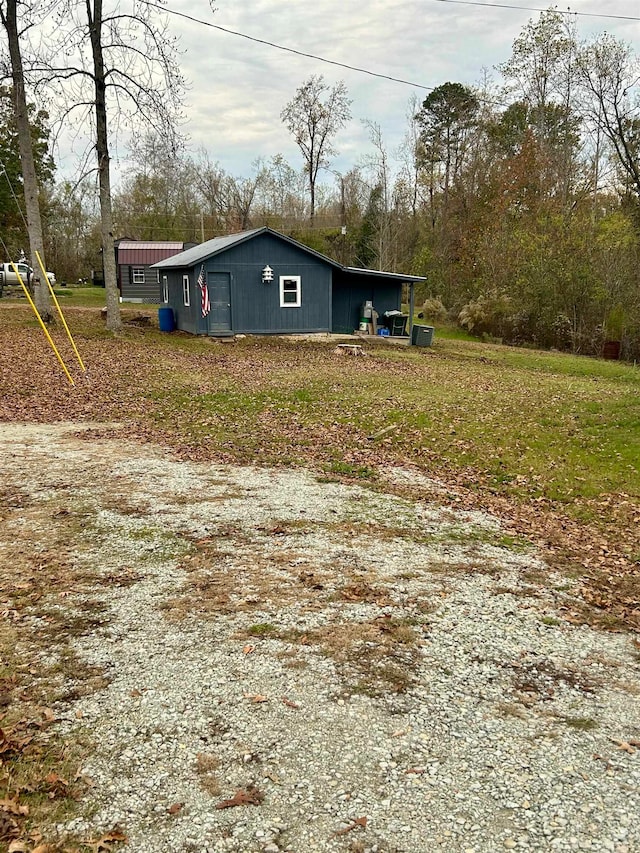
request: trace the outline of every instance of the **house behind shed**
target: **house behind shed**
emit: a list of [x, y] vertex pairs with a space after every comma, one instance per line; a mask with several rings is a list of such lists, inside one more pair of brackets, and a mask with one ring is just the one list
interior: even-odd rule
[[158, 272], [151, 269], [152, 265], [161, 260], [168, 258], [196, 245], [192, 242], [148, 242], [123, 239], [114, 242], [115, 251], [118, 287], [122, 301], [154, 303], [161, 303], [161, 286]]
[[[298, 242], [266, 227], [213, 239], [154, 264], [151, 271], [159, 273], [163, 304], [172, 307], [176, 328], [196, 334], [223, 336], [239, 333], [282, 334], [329, 332], [351, 333], [358, 328], [363, 303], [369, 300], [381, 316], [385, 311], [400, 310], [403, 284], [425, 281], [423, 277], [346, 267]], [[203, 317], [202, 302], [203, 294], [199, 279], [207, 289], [211, 310]]]

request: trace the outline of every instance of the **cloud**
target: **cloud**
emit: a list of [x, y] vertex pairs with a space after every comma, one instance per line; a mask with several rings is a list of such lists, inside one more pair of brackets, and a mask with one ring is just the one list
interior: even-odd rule
[[[407, 129], [407, 105], [412, 94], [423, 100], [427, 90], [370, 76], [281, 51], [169, 14], [170, 31], [181, 39], [181, 69], [191, 84], [185, 100], [186, 130], [193, 150], [203, 147], [229, 171], [236, 175], [249, 174], [253, 160], [281, 153], [296, 167], [301, 167], [301, 156], [280, 119], [280, 112], [300, 84], [312, 74], [323, 74], [330, 85], [343, 78], [353, 101], [353, 121], [337, 136], [335, 168], [346, 172], [371, 150], [363, 118], [379, 124], [387, 147], [392, 153], [401, 143]], [[432, 0], [369, 0], [365, 7], [360, 0], [315, 0], [311, 3], [256, 0], [250, 4], [218, 0], [218, 10], [212, 14], [205, 0], [171, 0], [171, 9], [258, 38], [434, 88], [449, 80], [475, 86], [482, 78], [484, 68], [498, 77], [493, 68], [510, 57], [512, 43], [529, 20], [540, 17], [534, 12], [443, 3]], [[578, 18], [579, 37], [585, 38], [605, 29], [640, 46], [640, 23]], [[597, 0], [575, 0], [574, 8], [587, 13], [603, 10]], [[625, 0], [611, 0], [606, 12], [625, 15]]]

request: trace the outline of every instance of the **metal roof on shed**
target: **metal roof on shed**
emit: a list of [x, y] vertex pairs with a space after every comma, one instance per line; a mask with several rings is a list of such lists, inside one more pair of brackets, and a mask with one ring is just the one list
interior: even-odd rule
[[378, 277], [383, 277], [387, 279], [392, 279], [404, 282], [418, 282], [427, 281], [426, 277], [397, 273], [374, 270], [363, 268], [347, 267], [343, 267], [344, 271], [351, 274]]
[[343, 268], [340, 264], [303, 244], [268, 227], [264, 226], [258, 228], [214, 238], [187, 250], [171, 258], [154, 264], [154, 268], [184, 268], [194, 266], [232, 247], [248, 240], [260, 234], [269, 234], [299, 248], [308, 254], [312, 255], [336, 268]]
[[183, 251], [184, 247], [184, 243], [180, 242], [144, 242], [124, 241], [119, 243], [117, 250], [118, 265], [150, 265], [167, 258], [174, 256]]
[[159, 249], [157, 250], [172, 249], [181, 250], [185, 247], [183, 242], [154, 242], [134, 241], [123, 241], [118, 244], [118, 249]]
[[215, 238], [153, 264], [153, 269], [162, 269], [173, 268], [177, 269], [193, 267], [222, 252], [236, 245], [251, 239], [261, 233], [270, 234], [302, 250], [346, 274], [365, 275], [390, 279], [400, 282], [416, 282], [425, 281], [426, 277], [347, 267], [299, 242], [268, 227], [262, 227]]
[[170, 258], [154, 264], [154, 268], [164, 268], [169, 267], [184, 268], [193, 266], [223, 251], [236, 244], [244, 241], [262, 231], [266, 231], [264, 227], [251, 230], [214, 238], [182, 252]]

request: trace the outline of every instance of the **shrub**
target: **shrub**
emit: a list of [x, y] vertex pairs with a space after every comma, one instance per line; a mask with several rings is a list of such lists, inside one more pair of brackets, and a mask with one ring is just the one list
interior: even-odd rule
[[434, 323], [446, 321], [448, 313], [443, 303], [439, 297], [434, 298], [430, 297], [425, 300], [421, 309], [424, 318]]

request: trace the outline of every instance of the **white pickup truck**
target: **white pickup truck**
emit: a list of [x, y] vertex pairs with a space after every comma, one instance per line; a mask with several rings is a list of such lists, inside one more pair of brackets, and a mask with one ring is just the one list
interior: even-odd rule
[[[18, 285], [19, 281], [11, 263], [0, 263], [0, 292], [4, 285]], [[27, 263], [20, 261], [15, 264], [20, 276], [25, 284], [30, 284], [34, 271]], [[54, 285], [56, 280], [53, 272], [47, 271], [47, 275], [51, 284]]]

